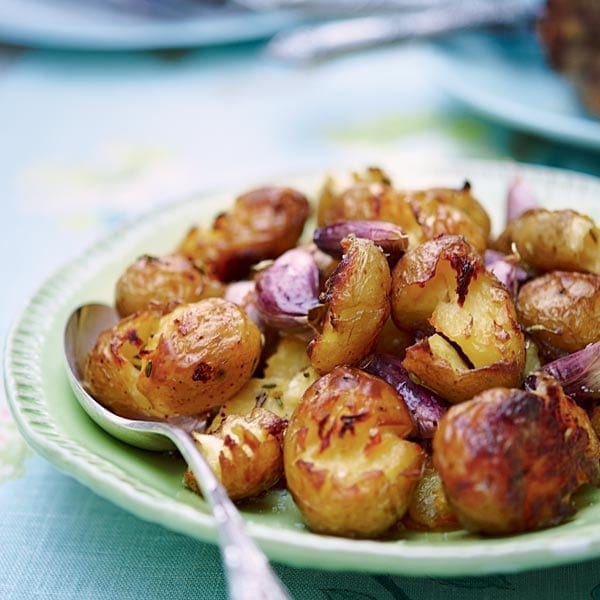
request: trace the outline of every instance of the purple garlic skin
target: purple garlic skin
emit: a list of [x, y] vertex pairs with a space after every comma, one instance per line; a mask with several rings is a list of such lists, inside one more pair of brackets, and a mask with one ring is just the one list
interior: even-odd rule
[[[600, 399], [600, 341], [589, 344], [583, 349], [550, 362], [543, 366], [539, 371], [555, 378], [561, 385], [566, 395], [570, 396], [574, 401], [579, 402], [589, 400]], [[525, 386], [531, 389], [535, 389], [537, 382], [537, 375], [534, 373], [525, 380]]]
[[419, 437], [425, 439], [432, 438], [438, 426], [439, 421], [449, 408], [449, 404], [434, 393], [411, 380], [407, 371], [404, 367], [400, 358], [392, 355], [376, 355], [370, 357], [369, 361], [362, 368], [367, 372], [383, 379], [395, 389], [403, 398], [417, 426]]
[[391, 265], [395, 264], [408, 247], [408, 238], [402, 228], [394, 224], [383, 221], [354, 220], [341, 222], [321, 228], [316, 229], [313, 236], [313, 241], [320, 250], [339, 259], [343, 253], [341, 243], [342, 239], [352, 233], [357, 237], [370, 240], [382, 249]]
[[517, 257], [510, 255], [505, 255], [498, 251], [487, 249], [484, 256], [485, 265], [487, 270], [496, 276], [499, 281], [504, 284], [511, 294], [514, 300], [517, 296], [519, 287], [521, 283], [527, 280], [529, 276], [525, 270], [518, 266], [518, 261]]
[[284, 253], [269, 267], [260, 273], [256, 281], [256, 305], [262, 320], [270, 327], [289, 332], [299, 332], [308, 329], [308, 314], [309, 310], [319, 304], [319, 272], [314, 258], [311, 252], [303, 248], [294, 248]]
[[509, 187], [506, 199], [506, 222], [507, 224], [514, 219], [520, 216], [531, 209], [539, 208], [539, 204], [533, 193], [527, 184], [517, 176]]
[[260, 330], [264, 332], [265, 328], [265, 324], [261, 317], [257, 307], [256, 290], [255, 281], [244, 280], [228, 284], [225, 291], [224, 299], [229, 301], [243, 308], [254, 323], [258, 326]]

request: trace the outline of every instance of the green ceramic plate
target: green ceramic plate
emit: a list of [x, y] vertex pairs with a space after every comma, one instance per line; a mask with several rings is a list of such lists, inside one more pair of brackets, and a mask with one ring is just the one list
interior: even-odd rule
[[[215, 527], [203, 501], [180, 484], [184, 465], [178, 457], [135, 450], [111, 438], [88, 419], [72, 395], [64, 371], [61, 340], [64, 323], [72, 308], [89, 301], [111, 301], [114, 282], [125, 266], [142, 253], [159, 253], [171, 250], [192, 222], [207, 222], [214, 214], [231, 204], [235, 191], [192, 198], [143, 217], [113, 234], [51, 277], [27, 304], [8, 338], [5, 375], [8, 400], [19, 428], [30, 444], [45, 458], [101, 495], [142, 518], [202, 540], [216, 541]], [[575, 561], [600, 555], [600, 490], [578, 496], [579, 511], [571, 521], [553, 529], [511, 537], [487, 539], [460, 532], [448, 534], [411, 533], [400, 539], [381, 541], [358, 541], [311, 534], [304, 526], [299, 514], [286, 492], [275, 492], [242, 507], [249, 531], [273, 561], [314, 568], [382, 572], [395, 574], [452, 576], [511, 572]], [[486, 204], [496, 223], [502, 223], [504, 198], [508, 183], [517, 173], [524, 177], [544, 204], [550, 207], [574, 207], [600, 216], [600, 181], [583, 175], [500, 162], [465, 162], [449, 164], [409, 165], [404, 160], [381, 161], [397, 183], [405, 186], [459, 185], [468, 177], [478, 197]], [[323, 179], [324, 172], [304, 177], [274, 178], [273, 183], [287, 183], [314, 195]]]

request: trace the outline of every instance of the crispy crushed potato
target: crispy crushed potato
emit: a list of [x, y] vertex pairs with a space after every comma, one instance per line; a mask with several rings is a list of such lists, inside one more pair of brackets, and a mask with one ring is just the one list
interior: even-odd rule
[[122, 320], [114, 327], [101, 333], [87, 358], [84, 370], [84, 378], [92, 395], [107, 408], [119, 415], [132, 418], [165, 416], [162, 410], [158, 407], [138, 389], [137, 384], [141, 370], [141, 352], [152, 336], [156, 334], [163, 312], [156, 308], [150, 308], [136, 313]]
[[541, 350], [549, 358], [554, 358], [566, 352], [571, 353], [582, 349], [587, 345], [600, 339], [600, 276], [575, 272], [553, 271], [523, 284], [518, 294], [517, 307], [520, 321], [529, 335], [537, 341]]
[[231, 211], [219, 214], [210, 230], [202, 230], [195, 227], [189, 231], [179, 248], [179, 252], [203, 263], [211, 275], [222, 281], [241, 279], [247, 275], [251, 266], [262, 260], [275, 258], [295, 246], [302, 232], [305, 222], [309, 215], [309, 203], [304, 195], [290, 188], [274, 187], [267, 187], [251, 191], [237, 198]]
[[428, 337], [407, 348], [403, 364], [407, 370], [417, 376], [422, 383], [452, 403], [461, 402], [492, 386], [520, 386], [525, 360], [525, 348], [524, 337], [519, 326], [513, 301], [507, 289], [492, 275], [486, 271], [479, 256], [464, 239], [456, 236], [442, 236], [407, 252], [393, 269], [391, 299], [393, 319], [399, 328], [430, 333]]
[[471, 186], [469, 182], [465, 182], [462, 188], [458, 189], [446, 188], [433, 188], [408, 193], [411, 197], [417, 200], [424, 198], [432, 198], [442, 203], [450, 205], [460, 210], [477, 224], [480, 229], [483, 236], [486, 240], [489, 238], [491, 230], [491, 222], [489, 216], [486, 211], [476, 198], [471, 194]]
[[496, 242], [496, 248], [509, 255], [514, 249], [528, 267], [542, 272], [558, 270], [587, 272], [600, 275], [600, 231], [591, 218], [569, 209], [561, 210], [532, 209], [510, 222]]
[[209, 297], [223, 296], [224, 288], [221, 283], [207, 275], [202, 269], [187, 258], [181, 255], [174, 254], [160, 257], [155, 257], [147, 255], [141, 257], [126, 269], [117, 282], [115, 294], [115, 306], [121, 317], [127, 316], [152, 304], [164, 309], [171, 307], [176, 303], [194, 302]]
[[157, 334], [150, 339], [142, 352], [141, 373], [136, 387], [159, 409], [170, 415], [198, 414], [221, 404], [238, 392], [254, 373], [260, 357], [262, 341], [259, 329], [241, 308], [220, 298], [211, 298], [193, 304], [181, 305], [161, 318]]
[[414, 424], [407, 407], [395, 390], [382, 380], [354, 368], [338, 367], [314, 383], [306, 392], [302, 402], [292, 416], [284, 440], [284, 462], [287, 485], [310, 528], [318, 532], [355, 537], [372, 537], [382, 534], [399, 520], [407, 510], [415, 486], [420, 477], [425, 455], [419, 445], [403, 439], [414, 432]]
[[322, 301], [326, 302], [328, 307], [324, 317], [322, 333], [309, 343], [308, 352], [312, 365], [320, 373], [326, 373], [338, 365], [353, 365], [370, 353], [376, 344], [379, 336], [390, 314], [389, 295], [391, 277], [387, 261], [381, 250], [370, 241], [349, 235], [342, 242], [344, 255], [337, 269], [327, 281]]
[[559, 384], [550, 377], [541, 376], [535, 391], [500, 388], [486, 390], [469, 401], [454, 407], [443, 417], [434, 438], [434, 464], [440, 474], [449, 503], [466, 529], [491, 534], [504, 534], [536, 529], [557, 524], [573, 513], [571, 495], [584, 483], [598, 484], [600, 477], [600, 444], [585, 411], [564, 394]]
[[[283, 473], [282, 443], [281, 438], [287, 422], [265, 409], [256, 408], [247, 416], [230, 415], [221, 423], [220, 428], [209, 435], [194, 433], [195, 442], [204, 455], [216, 476], [223, 485], [232, 500], [239, 500], [257, 495], [273, 486], [280, 478]], [[188, 469], [184, 475], [184, 483], [197, 493], [201, 493], [193, 473]]]

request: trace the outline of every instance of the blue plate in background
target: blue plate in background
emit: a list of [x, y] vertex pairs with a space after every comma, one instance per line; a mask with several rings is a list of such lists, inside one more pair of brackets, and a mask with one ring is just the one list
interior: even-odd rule
[[454, 36], [436, 44], [440, 61], [440, 84], [453, 96], [484, 115], [512, 126], [553, 139], [600, 150], [600, 119], [595, 118], [583, 108], [573, 87], [563, 78], [548, 67], [542, 50], [532, 32], [523, 31], [509, 34], [470, 33]]
[[0, 0], [0, 42], [15, 44], [31, 47], [81, 50], [119, 51], [193, 47], [256, 40], [268, 37], [280, 30], [298, 24], [300, 18], [291, 12], [280, 10], [261, 12], [251, 12], [239, 7], [214, 5], [178, 18], [161, 18], [110, 9], [108, 0]]

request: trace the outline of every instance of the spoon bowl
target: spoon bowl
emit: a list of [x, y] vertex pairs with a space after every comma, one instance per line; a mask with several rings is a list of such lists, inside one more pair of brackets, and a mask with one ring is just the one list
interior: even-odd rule
[[68, 319], [64, 332], [64, 351], [69, 382], [79, 403], [92, 420], [112, 436], [130, 445], [147, 450], [165, 451], [177, 448], [183, 456], [193, 473], [205, 499], [210, 507], [218, 528], [219, 541], [230, 598], [234, 600], [252, 600], [265, 599], [282, 600], [289, 599], [288, 593], [272, 571], [264, 554], [247, 534], [242, 518], [196, 445], [191, 434], [204, 428], [204, 420], [194, 416], [184, 416], [163, 420], [140, 420], [125, 418], [113, 413], [97, 402], [88, 391], [83, 377], [85, 361], [93, 347], [99, 334], [117, 323], [119, 318], [113, 307], [102, 304], [87, 304], [76, 309]]

